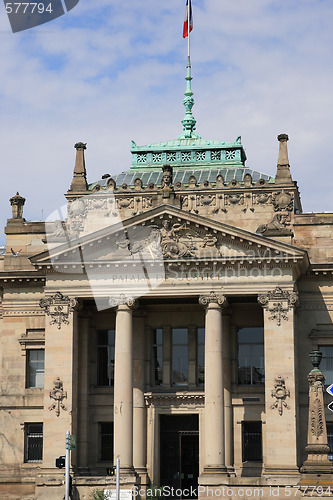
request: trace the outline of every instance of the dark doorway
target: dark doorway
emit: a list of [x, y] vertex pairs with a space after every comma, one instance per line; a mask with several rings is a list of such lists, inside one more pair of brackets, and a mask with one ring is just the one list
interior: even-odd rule
[[[163, 486], [169, 486], [182, 491], [189, 490], [184, 497], [191, 498], [197, 498], [197, 493], [199, 469], [199, 434], [198, 415], [192, 414], [186, 416], [180, 415], [160, 415], [160, 484]], [[179, 499], [182, 495], [177, 495]]]

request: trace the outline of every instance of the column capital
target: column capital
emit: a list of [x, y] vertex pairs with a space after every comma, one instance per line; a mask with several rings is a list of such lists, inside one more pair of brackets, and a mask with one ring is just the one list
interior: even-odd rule
[[116, 297], [110, 297], [109, 302], [109, 304], [111, 308], [119, 308], [120, 306], [124, 306], [130, 309], [134, 309], [138, 307], [138, 302], [135, 298], [125, 295], [123, 293]]
[[281, 324], [281, 320], [288, 320], [286, 313], [292, 308], [296, 307], [298, 303], [298, 293], [294, 291], [290, 291], [281, 289], [280, 287], [276, 287], [273, 291], [258, 295], [258, 303], [273, 314], [268, 318], [272, 320], [276, 319], [279, 327]]
[[298, 293], [294, 291], [291, 292], [287, 290], [284, 290], [280, 287], [276, 287], [274, 290], [270, 291], [265, 294], [258, 295], [258, 302], [264, 307], [270, 307], [270, 302], [282, 301], [287, 303], [288, 307], [293, 307], [297, 305], [298, 301]]
[[210, 304], [217, 304], [222, 307], [227, 305], [227, 300], [225, 296], [221, 294], [218, 294], [212, 291], [211, 292], [205, 295], [201, 295], [199, 298], [199, 304], [204, 307], [209, 307]]

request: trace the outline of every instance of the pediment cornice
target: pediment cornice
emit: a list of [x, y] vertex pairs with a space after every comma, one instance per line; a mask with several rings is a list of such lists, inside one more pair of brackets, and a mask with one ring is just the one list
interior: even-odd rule
[[210, 262], [232, 265], [238, 263], [245, 266], [271, 264], [291, 267], [300, 266], [302, 274], [308, 267], [309, 263], [306, 251], [278, 241], [195, 214], [184, 211], [170, 205], [163, 205], [76, 239], [66, 240], [50, 250], [31, 257], [31, 261], [38, 269], [62, 266], [76, 267], [88, 267], [103, 268], [104, 265], [127, 266], [136, 265], [133, 256], [143, 255], [145, 262], [159, 260], [173, 264], [194, 261], [205, 266]]

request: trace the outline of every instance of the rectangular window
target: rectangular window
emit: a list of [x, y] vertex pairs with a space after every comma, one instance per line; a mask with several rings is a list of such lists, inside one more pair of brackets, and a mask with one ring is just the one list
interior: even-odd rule
[[173, 385], [178, 386], [183, 386], [188, 385], [188, 332], [187, 328], [173, 328], [172, 331], [172, 379]]
[[238, 384], [243, 385], [253, 385], [264, 384], [265, 373], [264, 368], [264, 330], [262, 326], [257, 328], [241, 328], [238, 332]]
[[30, 463], [38, 462], [42, 462], [43, 454], [43, 423], [30, 423], [25, 425], [25, 462]]
[[113, 463], [113, 429], [114, 427], [113, 422], [99, 422], [99, 461], [109, 461], [111, 466]]
[[110, 387], [114, 385], [115, 340], [115, 330], [101, 330], [97, 332], [97, 386], [108, 386]]
[[197, 384], [200, 385], [204, 385], [204, 369], [205, 347], [205, 329], [203, 328], [198, 328], [197, 331]]
[[44, 388], [44, 371], [45, 357], [45, 353], [44, 349], [28, 349], [26, 358], [27, 360], [27, 371], [26, 384], [27, 388]]
[[262, 461], [262, 422], [242, 422], [242, 462], [253, 461]]
[[163, 329], [154, 329], [152, 333], [153, 336], [152, 341], [152, 381], [153, 385], [157, 386], [162, 385], [163, 379]]
[[319, 346], [318, 348], [322, 353], [322, 359], [320, 365], [320, 369], [326, 377], [325, 385], [329, 385], [333, 383], [333, 346], [331, 345], [326, 345], [324, 346]]

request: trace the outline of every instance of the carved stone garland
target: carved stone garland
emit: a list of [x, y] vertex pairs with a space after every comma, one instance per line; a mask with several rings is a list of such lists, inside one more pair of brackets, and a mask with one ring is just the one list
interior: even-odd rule
[[258, 296], [258, 301], [261, 305], [269, 310], [272, 314], [269, 318], [269, 320], [276, 320], [279, 327], [281, 324], [282, 320], [288, 321], [287, 313], [291, 307], [297, 306], [298, 300], [298, 294], [295, 292], [291, 292], [284, 290], [277, 286], [273, 291]]
[[63, 323], [67, 325], [69, 324], [69, 316], [71, 312], [73, 312], [77, 304], [77, 299], [65, 296], [60, 292], [58, 292], [46, 299], [41, 299], [39, 304], [42, 309], [44, 309], [46, 315], [51, 317], [50, 325], [57, 324], [57, 328], [60, 329]]

